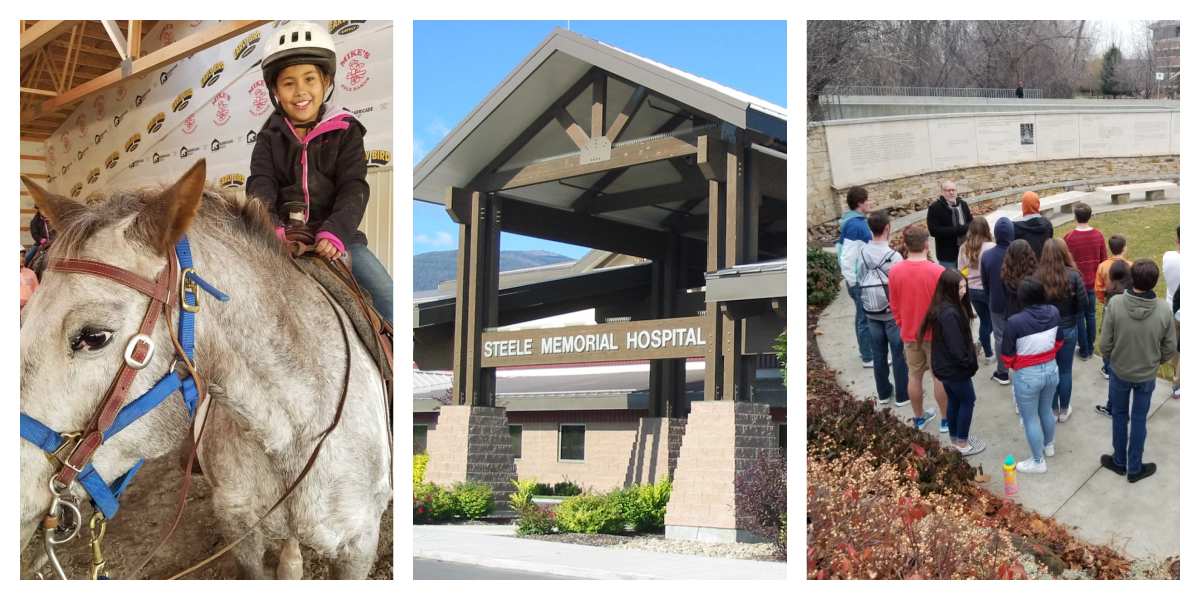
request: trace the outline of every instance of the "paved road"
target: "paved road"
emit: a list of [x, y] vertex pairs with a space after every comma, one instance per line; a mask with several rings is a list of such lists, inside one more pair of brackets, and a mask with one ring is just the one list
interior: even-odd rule
[[578, 579], [570, 577], [563, 577], [522, 571], [488, 568], [465, 564], [434, 560], [413, 558], [413, 577], [417, 580], [553, 580]]

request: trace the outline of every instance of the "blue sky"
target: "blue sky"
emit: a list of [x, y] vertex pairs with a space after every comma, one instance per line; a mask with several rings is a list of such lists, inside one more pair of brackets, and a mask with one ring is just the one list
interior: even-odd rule
[[[568, 21], [415, 21], [413, 30], [414, 48], [414, 166], [557, 26], [568, 27]], [[759, 97], [786, 108], [786, 23], [782, 21], [569, 21], [570, 30]], [[457, 249], [457, 228], [440, 205], [414, 201], [414, 253]], [[577, 258], [588, 252], [585, 248], [505, 233], [501, 240], [502, 250], [546, 250]]]

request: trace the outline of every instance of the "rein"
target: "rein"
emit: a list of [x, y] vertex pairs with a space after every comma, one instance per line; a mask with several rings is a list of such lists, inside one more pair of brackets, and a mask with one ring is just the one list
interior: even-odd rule
[[[69, 493], [71, 484], [77, 481], [87, 492], [99, 516], [90, 521], [94, 559], [92, 578], [107, 578], [99, 548], [106, 522], [117, 514], [120, 496], [145, 460], [140, 460], [128, 471], [107, 484], [91, 464], [91, 459], [103, 443], [158, 406], [178, 390], [189, 415], [194, 417], [197, 403], [203, 395], [203, 387], [194, 366], [195, 318], [200, 309], [198, 291], [202, 289], [220, 301], [228, 301], [229, 297], [199, 277], [192, 265], [190, 247], [185, 235], [171, 251], [166, 264], [153, 281], [121, 268], [92, 260], [66, 259], [51, 261], [47, 270], [89, 275], [114, 281], [149, 296], [149, 303], [137, 333], [129, 338], [123, 356], [123, 360], [99, 407], [81, 431], [64, 433], [56, 431], [29, 415], [21, 413], [21, 437], [43, 450], [60, 469], [48, 482], [53, 499], [42, 523], [46, 554], [60, 579], [67, 579], [54, 552], [55, 546], [67, 543], [78, 534], [81, 522], [77, 500]], [[169, 320], [169, 310], [176, 302], [180, 303], [178, 334], [168, 326], [176, 358], [168, 372], [147, 392], [125, 405], [134, 377], [152, 361], [156, 349], [152, 336], [160, 314]], [[185, 372], [182, 376], [175, 368], [182, 364]]]

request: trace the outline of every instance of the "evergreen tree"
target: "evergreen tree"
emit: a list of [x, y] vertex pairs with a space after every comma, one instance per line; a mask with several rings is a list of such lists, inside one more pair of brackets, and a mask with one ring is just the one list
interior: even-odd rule
[[1121, 92], [1120, 85], [1118, 78], [1118, 69], [1122, 60], [1121, 52], [1114, 44], [1104, 53], [1100, 77], [1101, 91], [1102, 95], [1107, 96], [1115, 96]]

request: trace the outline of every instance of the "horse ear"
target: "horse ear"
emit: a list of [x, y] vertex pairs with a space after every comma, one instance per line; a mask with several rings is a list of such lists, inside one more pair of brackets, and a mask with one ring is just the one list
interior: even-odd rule
[[87, 210], [85, 206], [68, 198], [47, 191], [28, 177], [21, 175], [21, 180], [33, 198], [35, 206], [39, 209], [54, 229], [61, 231], [67, 223], [77, 215]]
[[148, 219], [149, 244], [162, 255], [167, 255], [172, 247], [179, 241], [186, 232], [199, 209], [205, 184], [206, 170], [206, 160], [202, 159], [194, 165], [174, 184], [147, 207], [140, 218]]

